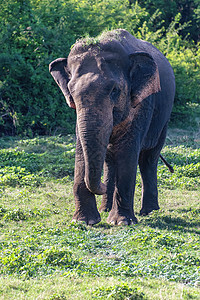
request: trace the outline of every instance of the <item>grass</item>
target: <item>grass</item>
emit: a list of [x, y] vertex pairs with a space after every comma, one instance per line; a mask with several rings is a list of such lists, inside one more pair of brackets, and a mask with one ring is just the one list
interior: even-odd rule
[[120, 34], [120, 31], [116, 30], [110, 31], [105, 30], [99, 35], [95, 37], [91, 37], [87, 35], [85, 38], [80, 39], [76, 41], [76, 43], [71, 46], [71, 49], [73, 49], [73, 48], [77, 43], [81, 43], [83, 47], [98, 45], [100, 43], [104, 40], [110, 40], [108, 41], [117, 40], [121, 40], [122, 38]]
[[[162, 152], [164, 156], [174, 166], [175, 174], [170, 174], [166, 167], [160, 162], [158, 169], [158, 178], [160, 210], [146, 217], [139, 217], [141, 187], [140, 178], [138, 173], [135, 200], [135, 210], [140, 224], [124, 227], [111, 226], [106, 223], [107, 213], [101, 213], [102, 221], [91, 228], [81, 223], [75, 224], [71, 222], [74, 209], [73, 194], [72, 195], [75, 142], [72, 136], [39, 137], [32, 139], [0, 138], [0, 252], [0, 299], [52, 299], [56, 300], [73, 299], [200, 299], [200, 238], [200, 221], [199, 217], [200, 209], [200, 174], [199, 167], [200, 155], [198, 134], [194, 132], [170, 130], [165, 147]], [[97, 196], [97, 202], [99, 207], [101, 199]]]

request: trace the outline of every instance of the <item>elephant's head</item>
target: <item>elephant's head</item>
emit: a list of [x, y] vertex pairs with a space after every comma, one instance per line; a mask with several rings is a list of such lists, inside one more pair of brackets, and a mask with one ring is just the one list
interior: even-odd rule
[[95, 194], [102, 194], [106, 192], [105, 186], [101, 182], [101, 175], [107, 147], [114, 128], [125, 120], [129, 116], [130, 107], [134, 107], [145, 98], [153, 93], [159, 91], [160, 87], [157, 66], [152, 57], [147, 53], [134, 53], [128, 55], [125, 49], [119, 41], [111, 40], [94, 45], [87, 45], [82, 41], [76, 43], [69, 54], [68, 59], [64, 58], [60, 58], [54, 61], [50, 65], [50, 72], [61, 89], [69, 106], [76, 109], [78, 132], [83, 150], [85, 163], [85, 181], [86, 185], [91, 192]]

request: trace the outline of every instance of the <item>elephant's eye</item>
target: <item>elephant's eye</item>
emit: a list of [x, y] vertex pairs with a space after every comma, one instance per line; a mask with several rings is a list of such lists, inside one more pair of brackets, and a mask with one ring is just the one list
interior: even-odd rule
[[120, 93], [120, 89], [118, 87], [114, 87], [110, 94], [110, 99], [115, 103], [116, 103], [119, 97]]

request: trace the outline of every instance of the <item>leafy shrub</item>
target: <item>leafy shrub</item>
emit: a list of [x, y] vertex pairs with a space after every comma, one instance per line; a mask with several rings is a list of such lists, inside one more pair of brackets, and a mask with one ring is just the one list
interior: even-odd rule
[[[176, 1], [156, 0], [138, 0], [139, 4], [143, 7], [152, 15], [157, 10], [159, 10], [160, 14], [158, 21], [154, 26], [159, 27], [159, 22], [166, 27], [168, 27], [178, 13], [181, 12], [180, 24], [184, 24], [185, 22], [189, 22], [189, 26], [180, 32], [183, 37], [189, 35], [190, 39], [197, 41], [199, 40], [198, 29], [200, 22], [200, 14], [199, 7], [200, 9], [199, 1], [197, 0], [183, 1], [185, 0]], [[136, 1], [129, 1], [133, 3]]]
[[175, 100], [174, 115], [171, 117], [182, 119], [186, 114], [191, 123], [193, 121], [192, 126], [195, 122], [192, 119], [194, 116], [191, 112], [192, 110], [188, 104], [191, 103], [199, 103], [200, 99], [199, 92], [198, 94], [197, 88], [200, 84], [200, 50], [196, 50], [195, 48], [191, 49], [184, 46], [176, 47], [171, 49], [167, 56], [172, 66], [175, 73], [176, 83], [176, 93]]
[[[153, 42], [169, 59], [175, 71], [177, 88], [174, 115], [178, 115], [190, 103], [199, 103], [199, 97], [198, 88], [199, 84], [199, 49], [191, 42], [186, 42], [181, 38], [182, 33], [188, 31], [189, 27], [183, 24], [189, 19], [184, 20], [182, 15], [176, 16], [179, 11], [179, 6], [171, 2], [166, 12], [165, 0], [154, 3], [152, 12], [152, 1], [138, 1], [109, 0], [103, 1], [83, 0], [79, 1], [73, 0], [66, 1], [58, 0], [30, 1], [26, 2], [9, 0], [2, 2], [0, 16], [0, 25], [2, 29], [0, 34], [0, 135], [26, 135], [31, 137], [37, 134], [41, 135], [61, 133], [67, 134], [75, 131], [75, 113], [66, 104], [63, 96], [51, 77], [48, 70], [48, 64], [57, 57], [67, 57], [71, 46], [79, 38], [87, 35], [96, 36], [104, 30], [109, 30], [117, 28], [125, 28], [137, 37]], [[192, 1], [191, 11], [189, 15], [192, 19], [192, 29], [199, 21], [199, 6], [196, 1]], [[166, 14], [171, 15], [166, 23]], [[170, 10], [173, 5], [173, 14]]]

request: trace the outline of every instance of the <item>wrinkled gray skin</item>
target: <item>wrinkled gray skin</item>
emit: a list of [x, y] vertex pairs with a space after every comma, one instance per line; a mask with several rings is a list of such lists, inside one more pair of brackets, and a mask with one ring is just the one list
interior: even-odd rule
[[[148, 215], [152, 210], [159, 210], [157, 184], [157, 166], [159, 155], [165, 141], [167, 126], [172, 108], [175, 91], [175, 83], [173, 71], [168, 61], [157, 49], [147, 42], [137, 39], [126, 31], [121, 29], [106, 34], [98, 43], [89, 44], [83, 41], [76, 42], [67, 59], [61, 57], [50, 64], [50, 72], [61, 89], [70, 107], [76, 108], [77, 118], [77, 139], [74, 184], [75, 212], [73, 218], [77, 221], [83, 221], [90, 225], [100, 222], [100, 216], [96, 205], [95, 194], [103, 194], [100, 211], [110, 211], [107, 221], [112, 224], [126, 224], [137, 223], [133, 208], [133, 203], [137, 165], [139, 164], [142, 180], [142, 202], [141, 215]], [[101, 175], [104, 167], [104, 183], [101, 182]]]

